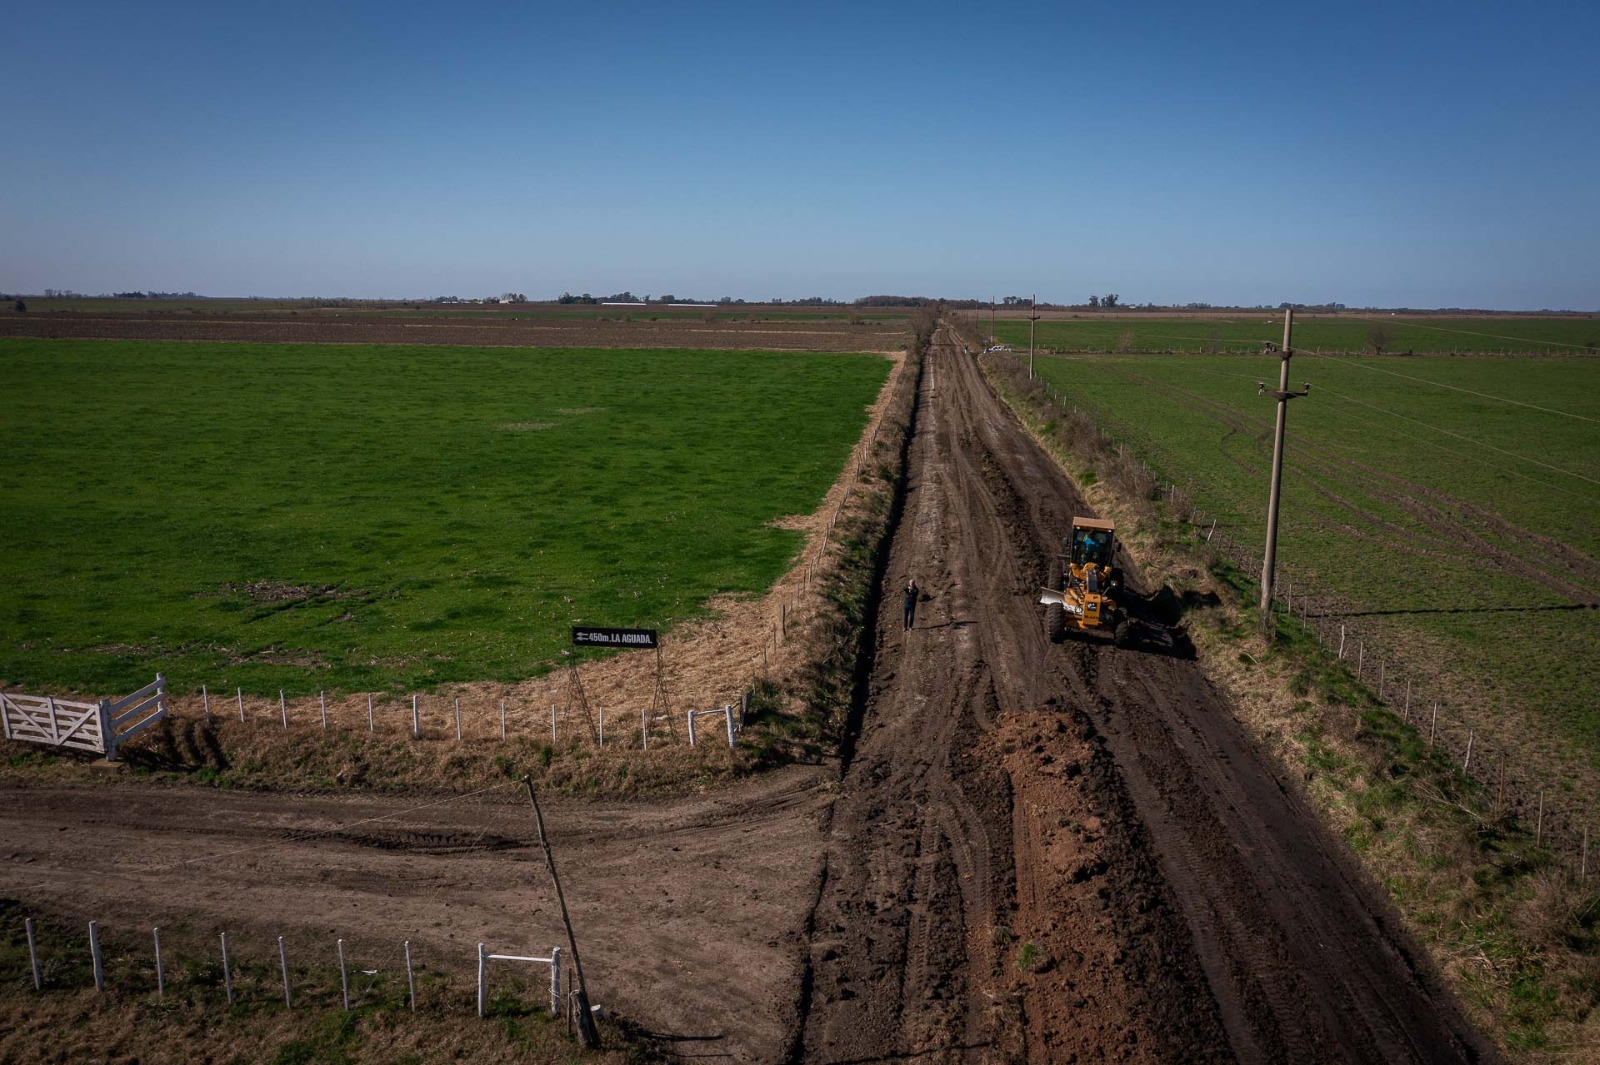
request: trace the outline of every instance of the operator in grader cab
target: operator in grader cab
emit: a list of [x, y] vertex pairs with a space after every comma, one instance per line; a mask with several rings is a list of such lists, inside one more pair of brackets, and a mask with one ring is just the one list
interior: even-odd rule
[[1102, 519], [1075, 516], [1071, 531], [1063, 544], [1064, 553], [1053, 561], [1050, 568], [1049, 587], [1042, 592], [1040, 602], [1046, 606], [1046, 629], [1052, 642], [1060, 642], [1069, 630], [1111, 637], [1118, 647], [1127, 646], [1133, 636], [1132, 624], [1119, 600], [1122, 593], [1122, 573], [1115, 563], [1115, 523]]

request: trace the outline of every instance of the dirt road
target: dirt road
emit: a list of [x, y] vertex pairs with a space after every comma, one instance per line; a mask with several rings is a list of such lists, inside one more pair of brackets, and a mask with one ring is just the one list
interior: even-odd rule
[[878, 622], [876, 665], [856, 753], [833, 811], [826, 876], [814, 917], [800, 1056], [807, 1060], [1002, 1060], [1025, 1054], [1030, 1060], [1459, 1061], [1488, 1053], [1455, 1006], [1417, 966], [1389, 911], [1251, 743], [1172, 634], [1141, 650], [1047, 642], [1033, 593], [1044, 580], [1049, 551], [1084, 506], [1071, 484], [1008, 413], [946, 334], [927, 361], [904, 517], [893, 544], [885, 602], [913, 575], [926, 593], [913, 632], [902, 633], [897, 600]]
[[[552, 802], [548, 815], [596, 998], [671, 1040], [676, 1054], [744, 1061], [1462, 1061], [1493, 1057], [1417, 959], [1388, 909], [1249, 740], [1172, 633], [1142, 650], [1047, 642], [1034, 599], [1052, 545], [1082, 506], [1069, 482], [1002, 407], [969, 358], [943, 333], [925, 364], [903, 516], [895, 533], [855, 741], [841, 782], [828, 769], [788, 769], [721, 793], [656, 804]], [[124, 784], [92, 789], [0, 788], [0, 894], [41, 910], [139, 928], [188, 922], [260, 938], [288, 931], [414, 940], [433, 958], [468, 966], [478, 939], [534, 949], [557, 943], [560, 925], [514, 791], [304, 840], [298, 836], [393, 812], [416, 801], [168, 790]], [[913, 575], [924, 590], [913, 631], [902, 633], [898, 589]]]

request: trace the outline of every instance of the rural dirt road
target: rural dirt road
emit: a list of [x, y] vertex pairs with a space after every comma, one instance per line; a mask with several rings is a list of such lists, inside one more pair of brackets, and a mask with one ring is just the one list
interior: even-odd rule
[[[1493, 1059], [1345, 854], [1254, 747], [1172, 633], [1141, 649], [1047, 642], [1034, 599], [1051, 549], [1082, 504], [1068, 480], [1006, 411], [950, 335], [941, 331], [925, 364], [903, 515], [894, 536], [854, 744], [842, 778], [826, 768], [790, 768], [721, 792], [652, 804], [552, 800], [547, 813], [596, 998], [667, 1039], [674, 1055], [739, 1061], [1453, 1061]], [[90, 789], [0, 787], [0, 895], [55, 914], [144, 929], [161, 922], [228, 928], [243, 941], [284, 931], [414, 940], [429, 963], [469, 969], [478, 939], [533, 949], [558, 943], [559, 920], [514, 790], [304, 840], [295, 836], [392, 812], [417, 800], [233, 793], [115, 785]], [[901, 633], [898, 590], [914, 574], [925, 593], [913, 632]]]

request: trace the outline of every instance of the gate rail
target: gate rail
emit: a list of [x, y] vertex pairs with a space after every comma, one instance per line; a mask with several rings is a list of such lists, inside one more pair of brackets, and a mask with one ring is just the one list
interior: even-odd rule
[[133, 693], [115, 700], [101, 700], [95, 703], [78, 702], [47, 696], [0, 693], [0, 720], [5, 738], [103, 754], [108, 761], [116, 761], [118, 747], [166, 716], [166, 681], [159, 673], [154, 681]]

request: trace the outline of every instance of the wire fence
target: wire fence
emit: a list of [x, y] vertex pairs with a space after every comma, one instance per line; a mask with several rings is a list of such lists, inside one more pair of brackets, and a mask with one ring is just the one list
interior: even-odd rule
[[[1526, 758], [1504, 724], [1486, 728], [1478, 722], [1493, 721], [1494, 714], [1463, 705], [1458, 694], [1465, 686], [1449, 669], [1421, 670], [1395, 651], [1394, 636], [1356, 620], [1360, 608], [1343, 596], [1323, 588], [1280, 562], [1277, 569], [1273, 607], [1274, 617], [1309, 634], [1340, 662], [1378, 705], [1390, 711], [1432, 751], [1481, 789], [1473, 815], [1489, 819], [1509, 818], [1534, 837], [1535, 845], [1557, 856], [1578, 880], [1585, 880], [1596, 862], [1590, 857], [1591, 827], [1596, 818], [1595, 796]], [[1101, 445], [1115, 451], [1121, 461], [1137, 465], [1167, 516], [1184, 524], [1198, 547], [1228, 561], [1249, 581], [1260, 571], [1259, 545], [1242, 539], [1214, 513], [1202, 510], [1204, 487], [1166, 482], [1112, 437], [1101, 433]], [[1048, 415], [1084, 417], [1069, 395], [1041, 379], [1033, 383], [1030, 396]], [[1012, 362], [1013, 372], [1027, 373], [1014, 354], [1000, 356]]]

